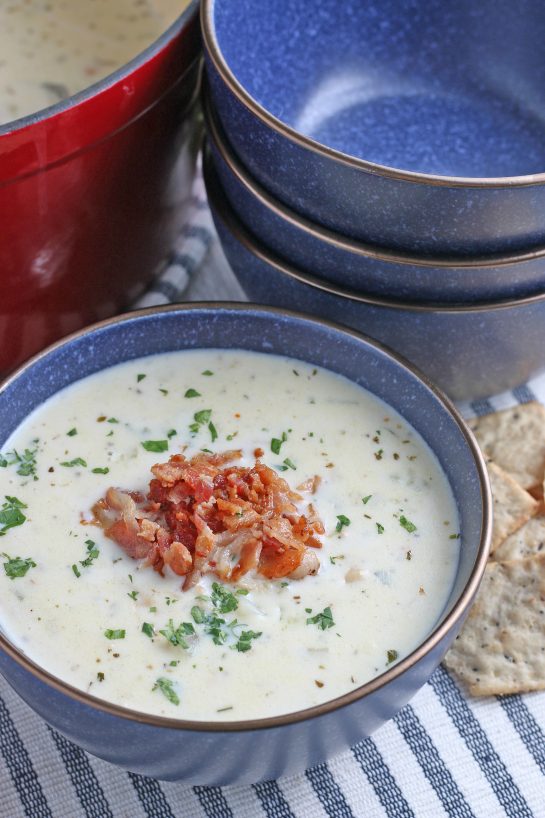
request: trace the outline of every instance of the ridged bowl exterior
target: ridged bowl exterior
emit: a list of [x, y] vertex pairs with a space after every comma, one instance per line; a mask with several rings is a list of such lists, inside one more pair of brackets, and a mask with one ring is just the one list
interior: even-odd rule
[[28, 413], [60, 389], [85, 376], [122, 361], [148, 354], [190, 348], [240, 348], [291, 356], [326, 367], [357, 382], [396, 408], [423, 436], [437, 456], [451, 484], [460, 513], [461, 554], [454, 585], [439, 624], [415, 652], [369, 684], [330, 703], [284, 717], [237, 723], [202, 723], [148, 716], [113, 706], [62, 683], [33, 664], [0, 633], [0, 672], [31, 708], [72, 741], [97, 756], [129, 770], [162, 779], [205, 785], [246, 784], [299, 772], [325, 760], [373, 732], [396, 713], [427, 680], [458, 631], [477, 588], [486, 561], [490, 534], [490, 496], [484, 465], [473, 438], [447, 401], [405, 364], [365, 338], [342, 328], [294, 313], [243, 304], [190, 304], [142, 311], [102, 323], [50, 348], [17, 372], [0, 389], [0, 446]]

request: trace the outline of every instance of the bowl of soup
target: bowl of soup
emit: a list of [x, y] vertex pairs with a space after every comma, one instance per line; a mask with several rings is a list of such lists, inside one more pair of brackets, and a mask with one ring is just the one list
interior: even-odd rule
[[0, 373], [5, 373], [43, 346], [89, 322], [115, 313], [137, 298], [156, 273], [184, 217], [194, 172], [195, 152], [194, 99], [197, 91], [200, 44], [196, 2], [173, 0], [94, 2], [88, 0], [37, 2], [3, 3], [0, 12], [0, 216], [3, 231], [0, 246]]
[[490, 532], [490, 496], [483, 460], [470, 433], [450, 402], [401, 359], [363, 336], [333, 324], [288, 311], [251, 305], [206, 303], [142, 310], [98, 324], [54, 345], [21, 368], [0, 387], [0, 673], [44, 720], [87, 751], [129, 770], [163, 779], [210, 785], [256, 782], [302, 771], [371, 734], [404, 705], [432, 673], [460, 628], [484, 570]]

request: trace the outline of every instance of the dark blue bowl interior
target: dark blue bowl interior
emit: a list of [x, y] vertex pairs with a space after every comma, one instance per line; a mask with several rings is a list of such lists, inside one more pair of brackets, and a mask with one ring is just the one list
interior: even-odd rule
[[481, 0], [459, 0], [453, 4], [440, 0], [344, 0], [262, 0], [214, 0], [213, 19], [218, 46], [235, 77], [258, 103], [287, 125], [329, 147], [373, 163], [430, 174], [473, 177], [502, 177], [545, 172], [545, 5], [537, 0]]
[[481, 543], [483, 514], [479, 473], [464, 431], [433, 389], [386, 351], [356, 334], [317, 320], [268, 308], [235, 305], [220, 307], [204, 305], [154, 310], [148, 313], [138, 313], [104, 325], [57, 346], [19, 372], [0, 389], [0, 450], [8, 437], [27, 415], [56, 392], [83, 377], [120, 362], [151, 354], [181, 349], [204, 348], [238, 348], [289, 356], [322, 366], [345, 376], [364, 387], [396, 409], [422, 436], [437, 456], [451, 484], [461, 517], [462, 545], [460, 564], [455, 584], [445, 611], [449, 611], [456, 602], [469, 578]]

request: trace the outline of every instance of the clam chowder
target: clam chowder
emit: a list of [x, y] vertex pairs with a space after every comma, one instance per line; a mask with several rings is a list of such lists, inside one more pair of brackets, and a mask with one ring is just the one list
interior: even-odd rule
[[22, 117], [47, 107], [80, 91], [110, 74], [138, 55], [168, 28], [189, 4], [189, 0], [4, 0], [0, 4], [0, 124]]
[[388, 406], [345, 378], [294, 359], [241, 351], [198, 350], [157, 355], [130, 361], [81, 380], [54, 396], [30, 415], [0, 448], [0, 629], [10, 641], [47, 672], [99, 698], [143, 712], [195, 720], [242, 720], [287, 714], [339, 697], [380, 674], [413, 651], [434, 628], [450, 594], [459, 557], [458, 514], [448, 481], [426, 443]]

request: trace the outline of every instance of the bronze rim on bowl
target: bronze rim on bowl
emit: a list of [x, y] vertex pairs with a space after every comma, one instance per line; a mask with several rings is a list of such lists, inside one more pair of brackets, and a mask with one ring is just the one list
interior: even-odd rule
[[385, 298], [342, 287], [302, 271], [280, 258], [249, 232], [232, 209], [222, 189], [209, 153], [205, 151], [203, 167], [208, 199], [237, 240], [252, 254], [290, 278], [331, 295], [372, 306], [414, 312], [466, 313], [479, 312], [528, 306], [545, 300], [545, 292], [519, 299], [509, 299], [471, 304], [430, 302], [422, 303]]
[[305, 233], [314, 237], [345, 252], [390, 263], [427, 267], [450, 268], [487, 268], [527, 262], [545, 257], [545, 247], [538, 247], [526, 252], [503, 253], [471, 256], [460, 256], [445, 254], [424, 256], [371, 244], [345, 236], [310, 220], [294, 211], [267, 191], [260, 183], [253, 178], [230, 146], [226, 135], [213, 108], [207, 83], [203, 80], [201, 97], [205, 124], [211, 139], [229, 170], [241, 185], [259, 202], [279, 218]]
[[498, 177], [471, 177], [439, 175], [401, 169], [364, 160], [330, 147], [299, 132], [275, 116], [253, 98], [232, 72], [224, 57], [216, 38], [213, 17], [213, 8], [216, 0], [201, 0], [201, 24], [204, 46], [216, 70], [233, 95], [263, 124], [283, 137], [307, 150], [361, 171], [395, 179], [425, 185], [455, 187], [483, 188], [523, 187], [545, 184], [545, 172], [527, 175]]
[[492, 502], [488, 477], [484, 458], [473, 435], [452, 402], [419, 370], [383, 345], [355, 331], [326, 320], [308, 316], [295, 311], [239, 302], [190, 302], [184, 304], [155, 307], [135, 311], [96, 323], [53, 344], [33, 357], [19, 368], [0, 385], [0, 394], [6, 390], [14, 380], [44, 357], [71, 341], [82, 338], [96, 330], [150, 315], [205, 309], [229, 310], [239, 313], [259, 310], [266, 313], [291, 317], [333, 329], [340, 333], [363, 341], [384, 352], [422, 381], [452, 417], [465, 439], [474, 459], [479, 481], [483, 509], [480, 540], [474, 564], [467, 583], [450, 611], [415, 650], [393, 667], [364, 684], [336, 698], [319, 705], [274, 717], [234, 721], [199, 721], [158, 716], [123, 707], [98, 698], [67, 683], [43, 669], [7, 640], [0, 630], [0, 648], [13, 660], [40, 681], [80, 703], [114, 716], [156, 727], [199, 732], [243, 732], [278, 727], [321, 716], [355, 702], [402, 675], [436, 647], [460, 618], [475, 596], [485, 568], [490, 547], [492, 524]]

